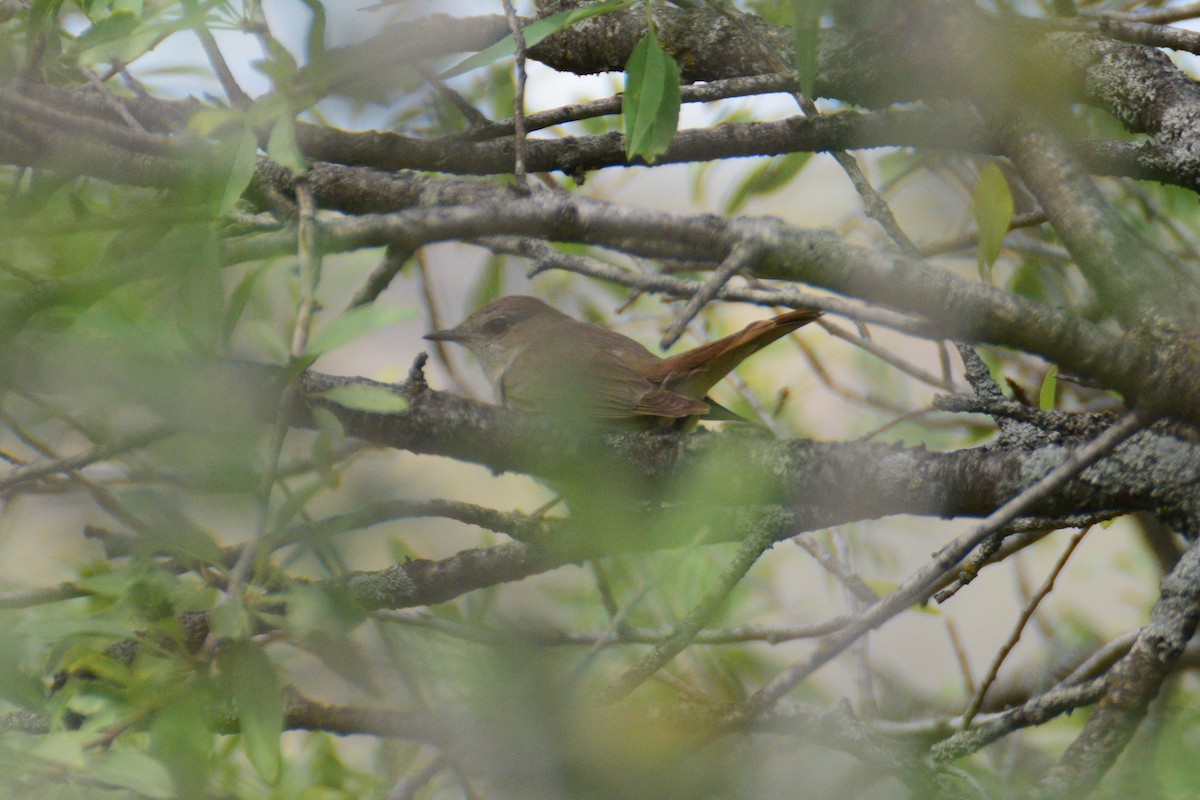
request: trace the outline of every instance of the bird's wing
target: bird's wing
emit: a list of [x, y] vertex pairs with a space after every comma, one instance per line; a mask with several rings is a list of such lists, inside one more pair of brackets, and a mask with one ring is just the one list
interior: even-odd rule
[[709, 405], [663, 388], [643, 376], [623, 359], [620, 352], [598, 347], [582, 353], [577, 347], [546, 342], [536, 348], [531, 348], [516, 358], [501, 378], [501, 394], [504, 405], [519, 410], [596, 419], [619, 420], [642, 416], [680, 418], [708, 413]]

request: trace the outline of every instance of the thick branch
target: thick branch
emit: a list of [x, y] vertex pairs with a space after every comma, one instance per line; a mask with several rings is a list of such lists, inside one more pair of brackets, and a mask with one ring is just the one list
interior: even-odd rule
[[1105, 679], [1103, 699], [1077, 739], [1042, 781], [1040, 797], [1051, 798], [1084, 796], [1095, 786], [1127, 745], [1174, 664], [1195, 632], [1200, 615], [1200, 547], [1193, 543], [1176, 567], [1163, 581], [1161, 597], [1152, 610], [1150, 622], [1140, 631], [1131, 651], [1112, 668]]

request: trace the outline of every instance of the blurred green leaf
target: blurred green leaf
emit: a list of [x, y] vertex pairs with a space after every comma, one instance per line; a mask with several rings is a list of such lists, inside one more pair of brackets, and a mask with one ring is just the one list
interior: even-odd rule
[[248, 128], [243, 128], [234, 140], [233, 155], [224, 184], [220, 200], [217, 205], [217, 215], [223, 217], [234, 207], [249, 184], [253, 176], [257, 154], [257, 139], [254, 132]]
[[625, 84], [622, 107], [625, 123], [625, 150], [627, 160], [641, 158], [651, 164], [667, 150], [677, 130], [680, 107], [679, 69], [673, 58], [663, 51], [651, 29], [632, 51], [625, 70]]
[[1013, 391], [1004, 372], [1005, 364], [1001, 351], [988, 347], [977, 347], [976, 352], [987, 367], [992, 378], [1005, 396], [1009, 398], [1013, 397]]
[[288, 88], [297, 74], [299, 67], [294, 57], [278, 40], [268, 34], [265, 38], [270, 57], [252, 62], [254, 68], [272, 80], [277, 89]]
[[1057, 379], [1058, 373], [1057, 365], [1051, 365], [1042, 383], [1039, 394], [1039, 408], [1044, 411], [1054, 410], [1056, 406], [1058, 383]]
[[171, 775], [164, 765], [149, 755], [130, 749], [113, 749], [102, 753], [87, 770], [88, 775], [104, 784], [128, 789], [143, 797], [156, 798], [175, 798], [174, 785]]
[[5, 626], [6, 632], [0, 642], [0, 698], [18, 708], [39, 709], [45, 702], [45, 690], [39, 675], [33, 670], [27, 669], [23, 661], [31, 644], [27, 641], [26, 637], [13, 630], [11, 626]]
[[282, 685], [274, 665], [258, 645], [248, 640], [228, 641], [222, 646], [217, 659], [225, 685], [236, 702], [243, 750], [261, 777], [268, 783], [274, 785], [279, 779], [281, 768], [280, 739], [283, 731], [284, 715]]
[[188, 120], [188, 129], [204, 136], [210, 135], [219, 129], [236, 124], [241, 124], [245, 118], [245, 114], [235, 109], [225, 108], [201, 108], [191, 115]]
[[[565, 10], [540, 19], [525, 26], [522, 30], [526, 48], [533, 47], [547, 37], [580, 21], [599, 15], [630, 7], [634, 0], [604, 0], [583, 7]], [[457, 76], [515, 53], [516, 45], [515, 39], [511, 34], [499, 42], [469, 57], [442, 73], [439, 77], [445, 79]]]
[[33, 0], [29, 10], [29, 18], [28, 31], [31, 38], [43, 33], [58, 32], [55, 24], [63, 0]]
[[302, 638], [313, 633], [340, 634], [350, 631], [366, 621], [367, 617], [361, 605], [348, 593], [335, 587], [329, 587], [300, 584], [288, 592], [286, 617], [289, 633]]
[[51, 763], [78, 769], [84, 768], [87, 764], [87, 756], [82, 748], [91, 735], [80, 731], [55, 731], [30, 742], [26, 750], [29, 754]]
[[125, 600], [143, 620], [151, 622], [173, 617], [175, 612], [169, 589], [161, 580], [156, 580], [150, 576], [140, 576], [128, 582], [125, 588]]
[[407, 399], [391, 390], [381, 386], [360, 385], [352, 384], [337, 387], [321, 393], [317, 396], [347, 408], [362, 411], [377, 413], [399, 413], [408, 410], [409, 404]]
[[343, 312], [321, 328], [311, 337], [305, 350], [305, 357], [313, 358], [331, 351], [375, 331], [413, 318], [416, 314], [412, 310], [377, 304], [371, 304], [356, 307]]
[[269, 360], [275, 363], [282, 363], [288, 360], [288, 345], [277, 328], [266, 320], [252, 320], [244, 326], [246, 337], [258, 345]]
[[989, 162], [981, 171], [973, 193], [974, 215], [978, 230], [978, 262], [981, 278], [990, 282], [990, 269], [998, 258], [1002, 248], [1003, 240], [1010, 227], [1014, 211], [1013, 199], [1007, 181], [999, 167], [993, 162]]
[[313, 417], [317, 425], [317, 435], [313, 440], [312, 456], [314, 463], [326, 486], [330, 488], [338, 488], [340, 477], [334, 463], [335, 446], [345, 439], [345, 429], [341, 422], [333, 412], [326, 408], [315, 406], [313, 410]]
[[209, 620], [211, 633], [219, 638], [240, 639], [250, 636], [253, 628], [249, 613], [242, 598], [238, 597], [229, 597], [212, 609]]
[[274, 530], [279, 530], [301, 512], [315, 496], [327, 488], [323, 480], [310, 481], [300, 489], [290, 491], [287, 498], [275, 515], [273, 523]]
[[505, 276], [504, 267], [506, 260], [503, 256], [492, 254], [488, 258], [469, 293], [468, 308], [473, 310], [499, 298], [504, 292], [504, 280]]
[[[220, 245], [215, 236], [212, 226], [205, 224], [186, 224], [175, 227], [163, 241], [164, 248], [175, 257], [176, 274], [173, 309], [176, 316], [175, 329], [187, 343], [189, 351], [212, 353], [221, 341], [221, 325], [225, 307], [225, 295], [220, 262]], [[179, 258], [178, 253], [187, 253], [187, 258]]]
[[207, 790], [213, 741], [214, 736], [209, 723], [214, 698], [200, 687], [190, 686], [158, 710], [154, 717], [149, 733], [149, 752], [165, 766], [173, 780], [176, 795], [181, 798], [210, 796]]
[[149, 523], [139, 539], [139, 545], [150, 551], [160, 550], [188, 558], [198, 559], [210, 564], [218, 564], [221, 560], [221, 550], [209, 533], [186, 517], [182, 510], [168, 499], [146, 487], [120, 492], [119, 499], [128, 509]]
[[794, 40], [795, 72], [803, 94], [810, 99], [815, 99], [815, 82], [817, 71], [817, 60], [820, 20], [826, 4], [826, 0], [792, 0], [794, 15]]
[[97, 21], [90, 27], [83, 31], [70, 45], [67, 51], [68, 55], [74, 57], [92, 48], [124, 39], [133, 33], [141, 22], [139, 15], [128, 9], [116, 9]]
[[304, 173], [308, 167], [302, 154], [297, 140], [294, 119], [289, 115], [284, 115], [277, 120], [272, 128], [267, 145], [267, 154], [272, 160], [296, 173]]
[[223, 316], [221, 328], [223, 339], [227, 344], [243, 314], [252, 295], [254, 287], [274, 262], [266, 261], [247, 271], [238, 283], [230, 297]]
[[811, 160], [812, 152], [798, 152], [768, 159], [752, 168], [737, 186], [724, 205], [723, 213], [728, 215], [737, 214], [752, 196], [768, 194], [785, 187], [804, 167]]

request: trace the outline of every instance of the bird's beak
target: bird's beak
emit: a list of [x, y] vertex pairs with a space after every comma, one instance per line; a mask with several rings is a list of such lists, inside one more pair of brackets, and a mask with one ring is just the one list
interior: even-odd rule
[[463, 342], [468, 337], [462, 331], [457, 328], [429, 332], [423, 338], [427, 340], [438, 341]]

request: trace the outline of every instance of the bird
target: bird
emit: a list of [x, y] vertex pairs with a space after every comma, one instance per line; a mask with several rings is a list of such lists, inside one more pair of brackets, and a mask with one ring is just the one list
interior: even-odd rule
[[753, 322], [737, 333], [662, 359], [630, 337], [602, 327], [574, 319], [532, 296], [512, 295], [496, 299], [473, 312], [459, 326], [426, 334], [426, 340], [455, 342], [472, 352], [492, 387], [498, 404], [514, 410], [563, 416], [609, 428], [642, 429], [678, 427], [698, 419], [745, 420], [706, 397], [709, 390], [743, 360], [774, 341], [822, 316], [820, 311], [799, 309], [769, 319]]

